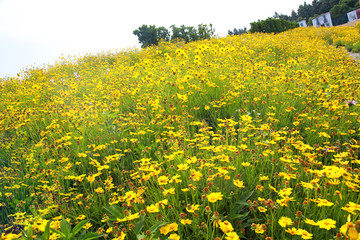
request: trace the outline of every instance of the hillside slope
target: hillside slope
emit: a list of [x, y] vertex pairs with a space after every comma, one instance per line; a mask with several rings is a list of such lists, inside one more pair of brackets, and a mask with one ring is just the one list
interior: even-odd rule
[[360, 121], [358, 104], [360, 91], [359, 84], [359, 63], [350, 58], [344, 47], [360, 41], [358, 30], [351, 27], [333, 28], [301, 28], [279, 34], [252, 34], [188, 43], [163, 43], [156, 47], [113, 54], [103, 54], [62, 61], [47, 69], [34, 69], [0, 84], [0, 221], [7, 233], [16, 228], [23, 228], [29, 238], [42, 235], [57, 239], [72, 234], [81, 237], [107, 236], [111, 239], [235, 239], [245, 237], [256, 239], [283, 239], [296, 237], [304, 239], [332, 239], [336, 234], [349, 235], [350, 220], [355, 223], [359, 208]]

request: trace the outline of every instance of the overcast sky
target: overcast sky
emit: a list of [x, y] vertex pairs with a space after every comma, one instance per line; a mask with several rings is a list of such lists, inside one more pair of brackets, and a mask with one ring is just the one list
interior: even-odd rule
[[133, 0], [129, 1], [115, 0], [6, 0], [0, 0], [0, 77], [14, 76], [21, 70], [31, 66], [40, 67], [51, 64], [61, 56], [78, 55], [108, 51], [116, 52], [127, 48], [140, 47], [136, 37], [131, 33], [143, 24], [162, 26], [168, 28], [173, 24], [177, 25], [196, 26], [201, 23], [206, 24], [212, 23], [216, 34], [220, 36], [226, 36], [228, 29], [250, 27], [250, 22], [265, 19], [274, 15], [275, 11], [279, 13], [290, 15], [292, 10], [296, 11], [299, 5], [304, 3], [304, 0], [215, 0], [183, 0], [179, 1], [171, 0]]

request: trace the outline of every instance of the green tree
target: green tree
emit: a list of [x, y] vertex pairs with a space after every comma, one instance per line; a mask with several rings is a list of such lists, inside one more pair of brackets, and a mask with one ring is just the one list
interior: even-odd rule
[[149, 26], [144, 24], [144, 25], [133, 31], [133, 34], [137, 36], [138, 38], [139, 43], [141, 43], [141, 47], [144, 48], [153, 45], [157, 45], [160, 40], [162, 39], [165, 41], [169, 41], [169, 31], [164, 27], [158, 27], [158, 29], [155, 25], [151, 25]]
[[171, 40], [180, 39], [182, 39], [187, 43], [191, 41], [195, 41], [199, 39], [198, 38], [196, 28], [189, 26], [182, 25], [179, 27], [173, 25], [169, 27], [173, 30], [172, 31]]
[[198, 27], [197, 32], [198, 38], [202, 40], [207, 39], [211, 39], [215, 34], [215, 30], [212, 25], [210, 23], [208, 27], [207, 24], [199, 24]]
[[254, 22], [250, 23], [251, 27], [249, 31], [252, 33], [256, 32], [271, 33], [278, 33], [289, 30], [300, 26], [297, 24], [299, 23], [287, 21], [283, 19], [279, 19], [269, 18], [268, 19], [256, 22]]
[[215, 28], [214, 30], [211, 23], [209, 26], [205, 24], [199, 24], [197, 30], [195, 27], [182, 25], [178, 27], [174, 25], [170, 26], [172, 30], [171, 40], [180, 39], [184, 40], [187, 43], [193, 41], [200, 40], [209, 39], [213, 37], [215, 32]]
[[238, 29], [234, 28], [233, 31], [229, 30], [228, 31], [228, 35], [239, 35], [243, 34], [247, 32], [247, 28], [245, 27], [242, 29]]
[[346, 14], [347, 12], [351, 11], [351, 9], [348, 5], [344, 4], [337, 4], [331, 8], [330, 11], [330, 15], [331, 13], [332, 18], [336, 18], [341, 16], [342, 15]]

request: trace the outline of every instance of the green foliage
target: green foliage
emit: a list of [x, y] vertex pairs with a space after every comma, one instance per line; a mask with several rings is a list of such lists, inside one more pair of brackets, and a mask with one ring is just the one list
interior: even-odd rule
[[335, 5], [335, 6], [331, 8], [330, 13], [332, 17], [332, 18], [336, 18], [341, 16], [341, 15], [345, 14], [350, 11], [351, 11], [351, 9], [348, 5], [344, 4], [339, 4]]
[[180, 39], [182, 39], [187, 43], [191, 41], [195, 41], [198, 40], [197, 29], [191, 26], [186, 26], [182, 25], [179, 27], [175, 27], [177, 26], [173, 25], [169, 27], [172, 29], [172, 33], [171, 40]]
[[181, 25], [180, 28], [174, 25], [170, 26], [172, 33], [170, 38], [169, 30], [164, 27], [158, 27], [158, 28], [154, 25], [146, 26], [148, 25], [143, 25], [132, 33], [137, 36], [139, 41], [143, 45], [140, 47], [144, 48], [153, 45], [158, 45], [159, 41], [162, 40], [166, 41], [173, 40], [177, 40], [179, 39], [185, 41], [186, 43], [199, 40], [210, 39], [214, 37], [215, 29], [213, 29], [212, 24], [207, 25], [205, 24], [199, 24], [197, 28], [190, 26]]
[[282, 32], [298, 27], [298, 25], [296, 22], [292, 22], [281, 19], [267, 18], [269, 19], [259, 21], [257, 22], [252, 22], [250, 32], [252, 33], [256, 32], [271, 33], [278, 33]]
[[[340, 0], [313, 0], [311, 4], [308, 4], [304, 2], [304, 4], [299, 6], [296, 12], [293, 10], [290, 16], [282, 14], [277, 14], [279, 13], [275, 12], [274, 18], [283, 19], [290, 21], [294, 21], [305, 20], [309, 23], [311, 23], [311, 22], [310, 18], [330, 11], [330, 10], [334, 5], [339, 4]], [[358, 1], [356, 0], [348, 0], [351, 1]]]
[[138, 37], [138, 41], [142, 44], [141, 47], [144, 48], [153, 45], [157, 45], [161, 39], [168, 41], [169, 39], [169, 32], [166, 28], [162, 27], [158, 27], [158, 29], [155, 25], [151, 25], [149, 26], [144, 24], [144, 25], [133, 31], [133, 34], [137, 36]]
[[247, 32], [247, 28], [245, 27], [242, 29], [236, 29], [235, 27], [233, 31], [229, 30], [228, 31], [228, 35], [239, 35], [243, 34]]

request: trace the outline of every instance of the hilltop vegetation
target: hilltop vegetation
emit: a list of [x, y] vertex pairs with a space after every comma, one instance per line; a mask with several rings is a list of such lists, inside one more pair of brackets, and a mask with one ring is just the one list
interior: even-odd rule
[[331, 28], [299, 28], [278, 34], [257, 33], [185, 43], [181, 42], [164, 42], [149, 48], [64, 60], [47, 69], [33, 69], [0, 83], [0, 222], [9, 234], [1, 234], [4, 239], [41, 237], [47, 239], [90, 239], [97, 237], [113, 239], [333, 239], [348, 236], [352, 239], [357, 236], [360, 205], [359, 190], [360, 138], [359, 93], [359, 63], [350, 58], [343, 46], [354, 46], [360, 39], [358, 29], [351, 27]]

